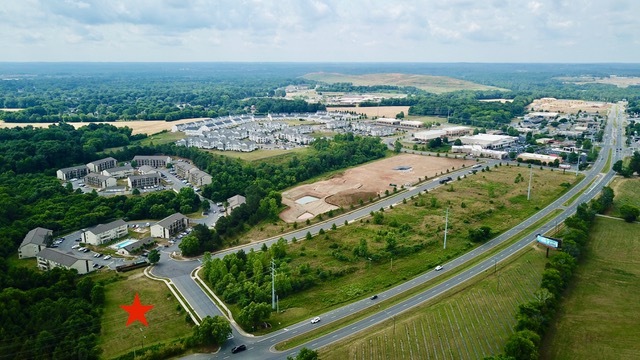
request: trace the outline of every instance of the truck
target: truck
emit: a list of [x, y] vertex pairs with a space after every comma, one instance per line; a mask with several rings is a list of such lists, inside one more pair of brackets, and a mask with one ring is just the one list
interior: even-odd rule
[[560, 163], [559, 168], [564, 169], [570, 169], [571, 167], [571, 165], [569, 164], [561, 164]]

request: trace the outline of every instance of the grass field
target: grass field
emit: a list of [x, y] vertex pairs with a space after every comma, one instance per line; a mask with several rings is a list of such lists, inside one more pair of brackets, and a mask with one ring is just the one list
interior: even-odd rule
[[498, 90], [499, 88], [479, 84], [449, 77], [439, 76], [409, 74], [387, 73], [355, 75], [335, 73], [311, 73], [303, 76], [303, 78], [328, 83], [351, 83], [357, 86], [387, 85], [403, 87], [404, 86], [412, 86], [433, 93], [441, 93], [462, 90]]
[[555, 324], [550, 328], [541, 352], [541, 359], [640, 359], [640, 323], [638, 319], [640, 311], [640, 225], [607, 218], [597, 218], [590, 232], [590, 238], [584, 258], [577, 270], [574, 282], [563, 301]]
[[[407, 201], [406, 205], [396, 206], [393, 210], [384, 212], [384, 225], [376, 225], [365, 221], [357, 222], [316, 237], [309, 241], [299, 241], [289, 246], [287, 250], [293, 260], [287, 266], [292, 269], [308, 263], [312, 271], [319, 269], [333, 273], [346, 272], [346, 274], [324, 282], [308, 291], [280, 299], [280, 308], [286, 310], [284, 314], [276, 314], [272, 323], [283, 327], [295, 321], [377, 292], [428, 270], [441, 263], [470, 249], [473, 245], [467, 239], [467, 231], [470, 227], [489, 226], [496, 232], [502, 232], [508, 228], [517, 227], [521, 221], [549, 203], [563, 192], [560, 183], [575, 180], [575, 176], [545, 170], [534, 172], [534, 188], [531, 202], [526, 201], [526, 183], [513, 184], [518, 172], [527, 173], [526, 168], [504, 166], [485, 173], [481, 173]], [[418, 246], [419, 250], [409, 255], [395, 259], [391, 268], [391, 257], [383, 256], [371, 263], [363, 258], [355, 257], [352, 252], [362, 239], [366, 238], [369, 254], [384, 254], [388, 236], [395, 237], [398, 247]], [[450, 206], [447, 250], [442, 250], [442, 239], [444, 228], [444, 214], [446, 206]]]
[[173, 143], [178, 140], [186, 138], [186, 135], [182, 132], [172, 132], [168, 131], [166, 132], [161, 132], [156, 134], [150, 135], [145, 139], [140, 140], [138, 144], [143, 146], [152, 145], [160, 145], [169, 143]]
[[640, 178], [630, 178], [628, 179], [616, 177], [610, 186], [614, 192], [614, 202], [612, 208], [606, 213], [608, 215], [620, 217], [620, 207], [624, 205], [631, 205], [640, 208], [640, 197], [638, 194], [638, 189], [640, 189]]
[[320, 350], [320, 358], [328, 360], [339, 359], [477, 359], [502, 352], [503, 347], [515, 324], [514, 315], [518, 305], [531, 299], [534, 291], [538, 288], [542, 270], [546, 261], [543, 251], [532, 246], [519, 256], [508, 263], [499, 265], [496, 272], [488, 271], [461, 287], [453, 289], [430, 302], [425, 303], [387, 321], [369, 328], [365, 331]]
[[[126, 273], [127, 279], [111, 283], [105, 286], [105, 310], [101, 320], [102, 330], [99, 344], [103, 351], [102, 358], [108, 359], [142, 348], [143, 342], [145, 347], [159, 343], [168, 343], [175, 338], [190, 336], [192, 332], [191, 327], [185, 320], [186, 312], [179, 308], [179, 304], [164, 283], [146, 278], [141, 269]], [[132, 303], [136, 293], [138, 293], [142, 304], [155, 306], [145, 314], [149, 325], [145, 326], [138, 321], [129, 326], [125, 326], [128, 315], [119, 305], [127, 305]]]
[[277, 149], [272, 150], [268, 150], [262, 149], [250, 152], [223, 151], [215, 150], [204, 150], [213, 154], [227, 156], [240, 159], [251, 162], [254, 161], [261, 160], [283, 156], [293, 156], [293, 154], [297, 154], [302, 155], [306, 154], [309, 150], [305, 147], [300, 147], [289, 150]]

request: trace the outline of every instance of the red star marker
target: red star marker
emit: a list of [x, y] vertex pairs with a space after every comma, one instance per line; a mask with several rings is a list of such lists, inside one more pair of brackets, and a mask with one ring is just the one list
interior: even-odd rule
[[129, 313], [129, 316], [127, 321], [126, 326], [128, 326], [137, 320], [146, 326], [149, 326], [145, 317], [145, 313], [150, 310], [155, 306], [151, 305], [141, 305], [138, 293], [136, 293], [134, 300], [132, 305], [119, 305], [122, 309]]

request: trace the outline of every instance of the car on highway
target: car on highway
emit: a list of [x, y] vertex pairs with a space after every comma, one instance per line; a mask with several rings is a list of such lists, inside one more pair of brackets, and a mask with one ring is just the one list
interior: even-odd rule
[[245, 344], [241, 344], [241, 345], [236, 346], [232, 348], [231, 352], [235, 354], [236, 353], [246, 350], [246, 346]]
[[373, 295], [373, 296], [369, 298], [372, 300], [376, 300], [378, 297], [378, 295]]
[[435, 267], [435, 271], [439, 271], [443, 269], [443, 266], [441, 265], [439, 265]]
[[312, 325], [313, 324], [320, 322], [321, 318], [320, 320], [320, 317], [314, 317], [311, 321]]

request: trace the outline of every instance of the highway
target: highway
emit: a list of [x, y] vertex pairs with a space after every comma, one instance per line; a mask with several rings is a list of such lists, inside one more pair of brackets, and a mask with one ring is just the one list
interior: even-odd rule
[[[318, 324], [311, 324], [309, 319], [262, 337], [246, 336], [234, 329], [234, 337], [225, 343], [218, 354], [205, 354], [193, 355], [186, 357], [191, 359], [212, 358], [228, 358], [232, 347], [241, 344], [247, 344], [247, 351], [242, 353], [242, 359], [281, 359], [287, 356], [294, 356], [302, 346], [314, 349], [323, 347], [369, 327], [392, 318], [398, 314], [437, 296], [447, 290], [460, 284], [485, 271], [492, 271], [495, 265], [531, 244], [536, 234], [546, 232], [575, 212], [576, 206], [597, 196], [601, 188], [610, 182], [615, 174], [610, 170], [600, 173], [606, 162], [610, 149], [623, 147], [623, 111], [619, 105], [615, 105], [610, 112], [599, 158], [585, 175], [585, 179], [547, 207], [508, 231], [465, 254], [443, 265], [444, 269], [438, 272], [430, 271], [379, 294], [379, 300], [364, 299], [320, 315], [322, 321]], [[321, 228], [329, 229], [334, 222], [338, 225], [368, 216], [370, 212], [397, 203], [426, 189], [432, 189], [440, 185], [437, 180], [432, 180], [399, 194], [358, 210], [334, 218], [326, 222], [282, 236], [289, 240], [293, 237], [300, 239], [309, 231], [315, 235]], [[309, 332], [324, 324], [343, 318], [364, 309], [371, 309], [371, 315], [357, 322], [315, 339], [294, 349], [281, 353], [274, 350], [273, 345], [303, 333]], [[193, 281], [189, 275], [199, 262], [175, 262], [165, 259], [152, 270], [154, 275], [170, 278], [174, 282]], [[378, 310], [377, 302], [393, 297], [417, 286], [421, 286], [427, 282], [437, 283], [437, 278], [456, 271], [460, 271], [454, 277], [433, 286], [387, 309]], [[481, 255], [492, 252], [499, 245], [557, 209], [564, 211], [540, 227], [524, 235], [522, 239], [488, 257], [484, 260], [471, 266], [467, 266]], [[203, 314], [216, 315], [222, 314], [216, 307], [215, 311], [205, 304], [208, 300], [202, 289], [189, 287], [187, 294], [183, 294], [189, 303], [201, 304], [194, 307], [199, 316]], [[583, 189], [585, 190], [579, 197], [565, 208], [563, 204]], [[454, 178], [468, 172], [467, 168], [445, 175]], [[241, 247], [247, 251], [252, 248], [257, 251], [264, 242]], [[612, 164], [622, 157], [622, 153], [614, 150], [612, 154]], [[234, 248], [215, 254], [217, 258], [240, 249]], [[277, 238], [266, 240], [267, 244], [273, 243]], [[595, 183], [585, 189], [593, 179]]]

